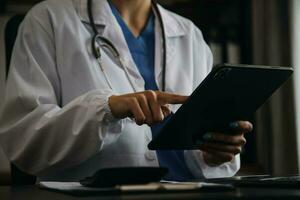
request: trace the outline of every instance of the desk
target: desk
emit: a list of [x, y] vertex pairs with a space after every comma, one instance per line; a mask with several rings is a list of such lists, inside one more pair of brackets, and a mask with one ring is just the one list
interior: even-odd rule
[[76, 197], [55, 192], [48, 191], [42, 190], [34, 186], [28, 186], [10, 187], [0, 186], [0, 199], [3, 200], [63, 200], [125, 200], [142, 200], [146, 200], [167, 199], [165, 200], [178, 199], [186, 200], [195, 199], [204, 199], [202, 200], [210, 199], [224, 199], [228, 200], [237, 199], [273, 199], [271, 200], [279, 199], [283, 200], [290, 199], [300, 199], [300, 190], [294, 189], [277, 189], [268, 188], [270, 189], [254, 188], [239, 188], [233, 191], [219, 192], [214, 191], [214, 192], [181, 193], [159, 194], [160, 193], [155, 194], [123, 195], [105, 196], [97, 195], [99, 196], [81, 197]]

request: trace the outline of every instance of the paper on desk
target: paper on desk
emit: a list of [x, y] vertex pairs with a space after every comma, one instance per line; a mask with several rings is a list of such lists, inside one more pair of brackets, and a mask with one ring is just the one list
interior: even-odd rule
[[121, 191], [115, 188], [96, 188], [86, 187], [82, 186], [79, 182], [40, 182], [38, 185], [39, 188], [53, 191], [60, 192], [72, 195], [81, 196], [85, 195], [104, 194], [117, 194], [121, 193]]
[[117, 186], [114, 188], [95, 188], [83, 186], [78, 182], [40, 182], [39, 185], [42, 188], [54, 189], [59, 190], [73, 190], [94, 191], [105, 191], [114, 189], [115, 190], [128, 191], [155, 190], [192, 190], [197, 189], [202, 187], [202, 183], [192, 183], [184, 182], [186, 183], [173, 182], [151, 183], [147, 184], [127, 185], [123, 185]]
[[168, 192], [193, 191], [201, 190], [203, 188], [220, 188], [231, 189], [221, 184], [208, 183], [198, 182], [169, 182], [166, 181], [162, 182], [145, 184], [129, 185], [124, 185], [118, 186], [111, 188], [95, 188], [83, 186], [78, 182], [40, 182], [39, 185], [40, 188], [62, 192], [77, 195], [83, 195], [104, 194], [112, 194], [129, 193], [152, 192], [160, 191], [161, 192], [165, 191]]

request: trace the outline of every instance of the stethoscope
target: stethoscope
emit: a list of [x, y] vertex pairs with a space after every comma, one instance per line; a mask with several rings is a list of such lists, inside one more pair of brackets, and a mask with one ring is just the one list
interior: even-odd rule
[[[93, 10], [92, 8], [93, 0], [88, 0], [88, 14], [90, 23], [94, 33], [92, 40], [91, 46], [92, 48], [92, 52], [98, 63], [103, 73], [107, 83], [111, 90], [112, 88], [113, 90], [112, 84], [105, 71], [101, 61], [102, 56], [100, 46], [103, 50], [105, 49], [109, 51], [124, 71], [129, 81], [131, 86], [136, 93], [138, 91], [137, 90], [125, 65], [123, 61], [119, 52], [113, 43], [108, 39], [100, 35], [95, 24], [94, 18], [93, 15]], [[166, 78], [166, 39], [164, 27], [162, 17], [155, 0], [152, 0], [152, 6], [157, 15], [159, 22], [162, 34], [163, 58], [162, 56], [162, 60], [162, 91], [165, 91], [166, 83], [165, 76]]]

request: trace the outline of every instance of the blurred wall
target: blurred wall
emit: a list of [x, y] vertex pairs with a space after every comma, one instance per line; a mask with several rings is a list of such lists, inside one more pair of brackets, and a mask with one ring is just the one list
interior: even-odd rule
[[[300, 96], [300, 1], [298, 0], [292, 0], [292, 2], [290, 8], [292, 12], [291, 16], [292, 22], [292, 43], [291, 41], [292, 47], [292, 61], [294, 68], [294, 78], [295, 92], [296, 112], [296, 120], [297, 124], [296, 124], [298, 132], [297, 136], [298, 148], [298, 153], [300, 149]], [[299, 155], [299, 163], [300, 161], [300, 153]], [[300, 166], [300, 162], [298, 165]]]
[[[291, 78], [277, 91], [273, 95], [257, 113], [257, 130], [258, 162], [262, 165], [264, 172], [276, 175], [298, 174], [299, 170], [298, 162], [299, 158], [296, 124], [295, 114], [294, 85]], [[292, 62], [291, 39], [290, 34], [291, 26], [289, 1], [275, 0], [252, 0], [253, 18], [253, 64], [276, 66], [291, 66]]]

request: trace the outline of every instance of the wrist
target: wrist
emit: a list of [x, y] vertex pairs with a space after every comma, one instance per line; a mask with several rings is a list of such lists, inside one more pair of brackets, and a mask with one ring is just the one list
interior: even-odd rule
[[104, 117], [106, 122], [114, 122], [120, 119], [117, 118], [117, 116], [116, 118], [112, 111], [111, 103], [110, 99], [111, 101], [111, 97], [115, 96], [113, 95], [112, 95], [108, 97], [105, 102], [103, 108], [105, 113], [105, 117]]

